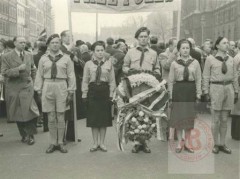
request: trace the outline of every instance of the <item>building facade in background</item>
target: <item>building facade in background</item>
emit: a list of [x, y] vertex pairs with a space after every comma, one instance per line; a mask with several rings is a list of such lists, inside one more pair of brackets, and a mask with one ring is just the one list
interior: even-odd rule
[[51, 0], [0, 0], [0, 38], [3, 38], [7, 40], [11, 39], [15, 36], [22, 36], [26, 37], [26, 39], [32, 43], [36, 41], [42, 31], [46, 29], [48, 35], [54, 32], [53, 17], [51, 4]]
[[238, 40], [240, 37], [240, 1], [238, 0], [189, 0], [182, 0], [181, 15], [181, 38], [193, 37], [198, 45], [201, 45], [205, 39], [211, 39], [215, 41], [218, 36], [224, 36], [231, 40]]

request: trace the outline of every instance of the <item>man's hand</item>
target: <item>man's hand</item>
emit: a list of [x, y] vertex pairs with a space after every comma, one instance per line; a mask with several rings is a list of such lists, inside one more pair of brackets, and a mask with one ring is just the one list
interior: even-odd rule
[[25, 71], [26, 69], [26, 65], [24, 64], [22, 64], [18, 67], [19, 71]]
[[70, 104], [73, 100], [73, 93], [68, 93], [68, 95], [66, 101], [66, 106], [70, 105]]

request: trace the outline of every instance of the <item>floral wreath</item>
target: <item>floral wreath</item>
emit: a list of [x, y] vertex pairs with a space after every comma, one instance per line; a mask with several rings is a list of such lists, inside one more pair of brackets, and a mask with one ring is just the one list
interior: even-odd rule
[[[147, 71], [138, 71], [123, 78], [119, 85], [115, 91], [113, 98], [118, 112], [117, 117], [118, 144], [120, 150], [123, 150], [123, 143], [127, 143], [129, 141], [137, 141], [142, 142], [150, 140], [152, 136], [159, 136], [160, 131], [159, 122], [159, 118], [163, 118], [166, 119], [165, 108], [166, 110], [166, 104], [160, 109], [155, 112], [150, 109], [142, 104], [140, 103], [160, 91], [160, 95], [157, 99], [160, 101], [166, 94], [167, 96], [167, 91], [165, 87], [166, 81], [164, 80], [161, 81], [156, 78], [154, 73]], [[148, 86], [150, 88], [135, 95], [132, 95], [132, 91], [143, 84]], [[156, 112], [157, 114], [158, 117], [156, 117]]]

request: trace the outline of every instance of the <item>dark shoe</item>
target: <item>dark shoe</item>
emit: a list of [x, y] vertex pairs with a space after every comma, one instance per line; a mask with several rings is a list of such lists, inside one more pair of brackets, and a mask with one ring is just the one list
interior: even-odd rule
[[140, 151], [141, 145], [134, 145], [133, 150], [132, 148], [132, 153], [138, 153]]
[[151, 153], [151, 151], [147, 145], [145, 144], [144, 143], [142, 150], [144, 153]]
[[35, 141], [33, 136], [29, 136], [28, 143], [27, 141], [28, 145], [32, 145], [36, 142]]
[[3, 133], [0, 133], [0, 137], [3, 137]]
[[185, 144], [184, 146], [184, 150], [185, 150], [190, 153], [194, 153], [194, 150], [192, 148], [188, 148]]
[[27, 143], [28, 141], [27, 137], [22, 137], [21, 142], [23, 143]]
[[99, 149], [103, 152], [107, 152], [107, 148], [104, 146], [100, 146], [99, 144]]
[[61, 153], [67, 153], [68, 152], [67, 149], [64, 148], [63, 144], [61, 144], [57, 147], [60, 147], [58, 148]]
[[232, 153], [231, 149], [230, 149], [225, 145], [221, 146], [219, 146], [219, 150], [227, 154], [231, 154]]
[[176, 153], [181, 153], [181, 152], [183, 148], [184, 147], [178, 148], [178, 146], [175, 150]]
[[56, 146], [54, 145], [52, 143], [46, 151], [46, 153], [52, 153], [56, 150]]
[[214, 145], [213, 150], [212, 148], [212, 153], [217, 154], [219, 153], [219, 146], [218, 145]]

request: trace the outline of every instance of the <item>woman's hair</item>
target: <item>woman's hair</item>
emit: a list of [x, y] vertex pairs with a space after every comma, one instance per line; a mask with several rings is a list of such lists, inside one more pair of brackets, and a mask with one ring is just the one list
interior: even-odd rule
[[181, 45], [185, 43], [189, 44], [190, 50], [192, 49], [192, 45], [190, 41], [186, 39], [182, 39], [178, 41], [177, 46], [177, 50], [179, 51], [181, 47]]
[[219, 43], [226, 37], [219, 36], [216, 41], [214, 47], [215, 50], [218, 50], [217, 45], [221, 44]]
[[96, 46], [102, 46], [105, 50], [105, 42], [103, 41], [96, 41], [96, 42], [92, 44], [91, 49], [93, 51], [95, 51]]

